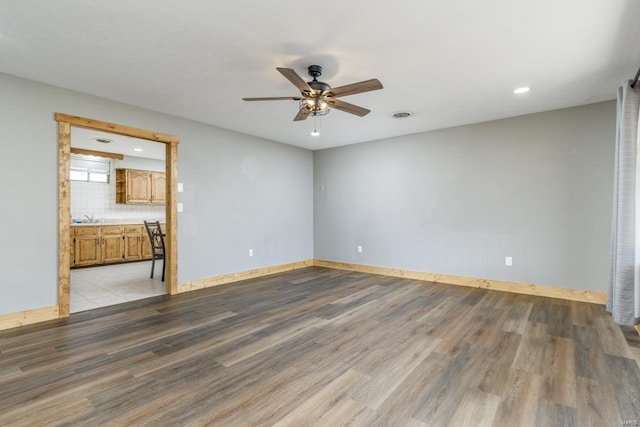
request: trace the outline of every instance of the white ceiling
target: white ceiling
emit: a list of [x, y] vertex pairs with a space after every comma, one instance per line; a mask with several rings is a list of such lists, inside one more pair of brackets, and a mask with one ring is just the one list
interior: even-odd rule
[[[121, 135], [75, 127], [71, 128], [71, 147], [110, 153], [122, 154], [128, 156], [147, 158], [161, 160], [165, 160], [165, 144], [152, 141]], [[97, 140], [99, 139], [112, 141], [109, 143], [104, 143]]]
[[[431, 0], [378, 0], [305, 2], [290, 0], [253, 1], [245, 0], [120, 0], [98, 1], [74, 0], [0, 0], [0, 71], [302, 147], [318, 149], [613, 99], [618, 85], [633, 76], [640, 65], [640, 0], [462, 0], [446, 2]], [[321, 79], [335, 87], [376, 77], [385, 85], [383, 90], [350, 96], [341, 99], [373, 110], [363, 119], [335, 110], [321, 120], [322, 138], [309, 136], [314, 120], [292, 122], [298, 108], [295, 101], [243, 102], [241, 97], [290, 96], [299, 93], [274, 67], [290, 67], [306, 78], [306, 66], [317, 63], [325, 68]], [[531, 86], [531, 92], [516, 97], [511, 91], [522, 85]], [[390, 116], [399, 110], [413, 113], [409, 119], [394, 119]]]

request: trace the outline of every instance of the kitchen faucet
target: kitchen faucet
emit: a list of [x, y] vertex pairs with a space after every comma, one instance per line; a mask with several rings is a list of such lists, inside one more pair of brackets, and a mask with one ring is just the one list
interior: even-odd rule
[[95, 222], [94, 215], [88, 216], [89, 215], [84, 215], [84, 216], [88, 221], [89, 223], [93, 223]]

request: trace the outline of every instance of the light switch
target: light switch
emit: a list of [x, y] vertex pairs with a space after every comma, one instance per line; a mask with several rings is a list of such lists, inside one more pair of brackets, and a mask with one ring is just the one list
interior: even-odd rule
[[183, 192], [183, 183], [177, 183], [177, 191], [179, 192]]
[[178, 203], [177, 206], [177, 211], [179, 212], [183, 212], [183, 203]]

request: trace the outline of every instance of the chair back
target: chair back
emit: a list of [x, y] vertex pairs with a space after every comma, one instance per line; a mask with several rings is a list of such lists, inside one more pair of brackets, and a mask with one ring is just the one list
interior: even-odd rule
[[164, 256], [165, 248], [164, 238], [164, 234], [161, 229], [160, 221], [150, 222], [144, 221], [144, 224], [147, 231], [152, 250], [154, 256]]

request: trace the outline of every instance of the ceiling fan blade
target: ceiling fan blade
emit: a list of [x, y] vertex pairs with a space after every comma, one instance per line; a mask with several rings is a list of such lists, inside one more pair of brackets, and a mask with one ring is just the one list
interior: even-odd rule
[[339, 97], [351, 95], [359, 93], [382, 89], [383, 87], [378, 79], [372, 79], [368, 80], [343, 86], [332, 88], [324, 92], [323, 95], [328, 96]]
[[294, 121], [301, 121], [306, 119], [310, 114], [311, 113], [307, 110], [301, 109], [296, 116], [295, 115]]
[[311, 93], [315, 92], [313, 90], [293, 69], [278, 67], [277, 70], [303, 93], [306, 92]]
[[350, 103], [348, 103], [337, 99], [333, 99], [329, 101], [333, 108], [352, 114], [356, 115], [361, 117], [366, 115], [371, 111], [367, 109]]
[[264, 97], [260, 98], [242, 98], [242, 100], [247, 101], [261, 101], [280, 100], [294, 100], [298, 101], [302, 99], [301, 97]]

